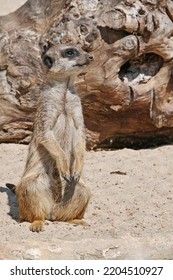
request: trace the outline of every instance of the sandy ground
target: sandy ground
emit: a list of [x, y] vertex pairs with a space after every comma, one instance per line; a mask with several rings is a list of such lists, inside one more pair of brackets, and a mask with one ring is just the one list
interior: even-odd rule
[[[18, 210], [16, 198], [11, 191], [6, 188], [6, 183], [12, 183], [17, 184], [24, 169], [28, 146], [9, 144], [0, 144], [0, 248], [0, 259], [173, 259], [173, 225], [172, 221], [173, 205], [172, 171], [173, 169], [173, 146], [167, 146], [154, 149], [142, 150], [136, 151], [128, 149], [113, 151], [88, 152], [86, 155], [86, 162], [85, 166], [87, 183], [91, 185], [93, 196], [88, 208], [86, 215], [86, 219], [90, 222], [91, 226], [87, 228], [71, 225], [64, 223], [56, 223], [48, 222], [45, 226], [45, 231], [38, 234], [30, 232], [28, 228], [28, 223], [18, 223]], [[0, 16], [13, 11], [19, 6], [25, 2], [24, 0], [0, 0]]]
[[27, 1], [25, 0], [0, 0], [0, 15], [5, 15], [16, 10], [16, 9], [22, 5]]
[[128, 149], [113, 151], [86, 152], [86, 156], [85, 167], [86, 179], [92, 190], [93, 195], [85, 216], [86, 220], [90, 222], [90, 227], [76, 226], [65, 223], [54, 223], [49, 221], [46, 223], [44, 232], [38, 233], [33, 233], [29, 231], [27, 222], [21, 223], [17, 222], [18, 214], [18, 210], [16, 198], [11, 191], [6, 188], [6, 183], [17, 183], [24, 169], [28, 147], [23, 145], [9, 144], [0, 144], [0, 221], [1, 225], [0, 230], [0, 259], [7, 259], [173, 259], [173, 225], [172, 221], [173, 205], [172, 171], [173, 167], [173, 146], [168, 146], [160, 147], [156, 149], [140, 150], [137, 151]]

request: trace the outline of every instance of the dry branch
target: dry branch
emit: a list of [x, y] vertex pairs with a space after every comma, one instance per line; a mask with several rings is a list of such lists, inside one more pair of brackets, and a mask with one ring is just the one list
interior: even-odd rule
[[[122, 1], [108, 0], [100, 1], [74, 0], [68, 1], [58, 0], [29, 0], [15, 12], [0, 18], [0, 142], [14, 142], [27, 143], [30, 139], [32, 132], [32, 125], [38, 97], [40, 93], [40, 87], [43, 81], [43, 72], [40, 60], [41, 52], [40, 47], [42, 42], [48, 39], [56, 43], [67, 43], [82, 44], [83, 48], [94, 53], [95, 60], [83, 75], [79, 76], [76, 82], [78, 90], [82, 98], [88, 143], [88, 147], [117, 147], [132, 146], [139, 147], [173, 142], [173, 73], [172, 69], [173, 63], [173, 2], [169, 0], [162, 1], [158, 0], [128, 0]], [[97, 30], [101, 31], [99, 35]]]

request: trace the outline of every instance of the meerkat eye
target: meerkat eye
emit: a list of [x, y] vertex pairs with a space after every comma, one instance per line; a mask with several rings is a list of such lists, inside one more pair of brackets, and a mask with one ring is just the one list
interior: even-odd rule
[[53, 61], [51, 57], [47, 56], [44, 56], [43, 58], [43, 62], [48, 69], [51, 69], [53, 65]]
[[70, 48], [72, 49], [68, 49], [64, 51], [63, 56], [66, 57], [73, 58], [77, 56], [79, 56], [79, 52], [75, 49]]

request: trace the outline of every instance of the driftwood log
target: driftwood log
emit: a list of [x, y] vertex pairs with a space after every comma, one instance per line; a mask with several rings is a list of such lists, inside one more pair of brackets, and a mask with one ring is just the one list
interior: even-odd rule
[[41, 52], [45, 42], [81, 44], [85, 50], [92, 51], [95, 57], [94, 61], [75, 82], [82, 100], [87, 137], [88, 148], [109, 147], [146, 147], [173, 142], [173, 0], [126, 0], [122, 1], [114, 0], [28, 0], [23, 6], [13, 13], [0, 17], [0, 142], [28, 143], [31, 137], [33, 120], [43, 79], [43, 72], [41, 61]]

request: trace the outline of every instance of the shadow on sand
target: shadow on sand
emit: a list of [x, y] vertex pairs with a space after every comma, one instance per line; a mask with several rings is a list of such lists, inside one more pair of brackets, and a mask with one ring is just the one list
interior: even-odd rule
[[[5, 192], [7, 194], [8, 198], [8, 204], [10, 208], [10, 211], [8, 213], [12, 218], [13, 219], [17, 221], [19, 220], [18, 204], [16, 195], [14, 193], [12, 190], [6, 187], [0, 186], [0, 193], [4, 193]], [[11, 186], [13, 186], [12, 184]]]

